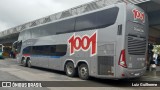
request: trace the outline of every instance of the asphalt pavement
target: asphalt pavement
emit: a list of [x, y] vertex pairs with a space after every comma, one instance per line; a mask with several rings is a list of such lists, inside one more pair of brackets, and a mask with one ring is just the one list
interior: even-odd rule
[[45, 83], [46, 80], [48, 82], [48, 86], [52, 83], [54, 87], [47, 87], [25, 88], [10, 88], [6, 87], [4, 88], [0, 88], [0, 90], [40, 90], [80, 90], [84, 89], [87, 90], [91, 89], [94, 90], [132, 90], [136, 89], [141, 90], [151, 90], [149, 89], [155, 90], [159, 90], [160, 88], [160, 87], [131, 87], [126, 85], [129, 85], [129, 82], [148, 81], [148, 82], [153, 81], [160, 81], [160, 77], [159, 72], [158, 72], [155, 70], [151, 71], [147, 71], [145, 75], [143, 77], [135, 79], [116, 80], [102, 79], [92, 78], [89, 80], [82, 80], [77, 77], [73, 78], [66, 76], [64, 72], [57, 71], [53, 70], [36, 67], [30, 68], [24, 67], [18, 64], [16, 60], [17, 59], [13, 59], [8, 58], [4, 59], [1, 59], [0, 62], [0, 81], [10, 81], [14, 82], [17, 81], [21, 82], [28, 81], [35, 81]]

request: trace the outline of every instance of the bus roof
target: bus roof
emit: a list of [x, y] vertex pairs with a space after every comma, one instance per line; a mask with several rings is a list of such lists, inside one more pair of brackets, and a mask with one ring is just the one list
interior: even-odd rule
[[[1, 36], [0, 37], [3, 37], [11, 34], [18, 33], [21, 31], [25, 30], [29, 28], [44, 24], [52, 21], [64, 18], [70, 16], [81, 14], [85, 12], [91, 11], [97, 9], [102, 8], [109, 5], [121, 2], [124, 2], [124, 0], [95, 0], [97, 1], [93, 1], [79, 6], [72, 8], [68, 10], [66, 10], [62, 12], [56, 13], [52, 15], [38, 19], [24, 24], [14, 27], [4, 31], [0, 32]], [[138, 1], [126, 0], [125, 1], [125, 3], [131, 3], [136, 4], [144, 2], [145, 0]]]

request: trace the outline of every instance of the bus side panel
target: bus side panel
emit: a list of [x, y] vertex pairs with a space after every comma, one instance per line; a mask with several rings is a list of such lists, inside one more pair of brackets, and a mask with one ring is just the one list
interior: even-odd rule
[[[97, 50], [94, 55], [91, 54], [92, 50], [91, 48], [92, 48], [93, 44], [97, 44], [97, 42], [96, 38], [94, 38], [94, 40], [96, 41], [96, 42], [92, 42], [91, 43], [90, 40], [89, 38], [88, 40], [79, 42], [79, 44], [77, 41], [76, 44], [77, 46], [80, 45], [81, 42], [81, 46], [83, 43], [83, 45], [87, 45], [87, 41], [88, 43], [89, 41], [90, 43], [90, 47], [87, 49], [82, 49], [82, 46], [81, 48], [81, 49], [75, 51], [73, 55], [70, 55], [75, 57], [74, 61], [77, 66], [79, 62], [84, 62], [88, 65], [89, 71], [90, 76], [92, 74], [90, 73], [96, 72], [96, 62]], [[80, 37], [81, 39], [81, 40], [85, 37], [92, 38], [93, 34], [97, 36], [96, 37], [97, 37], [98, 33], [97, 30], [88, 30], [90, 31], [86, 31], [76, 32], [75, 34], [75, 38]], [[93, 63], [94, 67], [92, 69], [92, 65]], [[93, 48], [97, 48], [98, 47], [93, 47]]]
[[66, 54], [63, 56], [58, 56], [54, 57], [56, 56], [51, 56], [49, 59], [49, 60], [48, 64], [50, 69], [61, 70], [59, 71], [64, 71], [65, 63], [67, 60], [72, 60], [70, 61], [75, 60], [74, 55], [70, 55], [70, 52], [68, 40], [73, 34], [74, 36], [74, 33], [66, 33], [68, 34], [63, 34], [50, 36], [49, 35], [48, 40], [52, 40], [50, 42], [51, 45], [57, 45], [66, 44], [67, 46]]
[[[116, 72], [115, 78], [119, 78], [117, 79], [122, 78], [123, 78], [122, 75], [123, 69], [120, 65], [119, 67], [119, 63], [120, 55], [122, 50], [126, 48], [123, 47], [125, 46], [124, 42], [125, 44], [124, 40], [125, 42], [125, 32], [126, 22], [125, 24], [126, 20], [126, 4], [124, 3], [120, 4], [119, 5], [119, 10], [120, 8], [119, 13], [117, 19], [117, 33], [116, 36], [117, 34], [116, 39], [116, 51], [115, 66], [115, 74]], [[119, 29], [121, 32], [118, 31]]]

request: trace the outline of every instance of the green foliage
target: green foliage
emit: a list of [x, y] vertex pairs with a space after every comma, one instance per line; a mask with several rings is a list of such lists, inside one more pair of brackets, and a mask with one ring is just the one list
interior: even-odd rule
[[160, 54], [160, 45], [154, 45], [153, 53], [154, 52], [156, 54]]

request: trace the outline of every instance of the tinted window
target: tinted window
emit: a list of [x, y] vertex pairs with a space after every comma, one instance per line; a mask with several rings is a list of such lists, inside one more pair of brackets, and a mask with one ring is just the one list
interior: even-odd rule
[[46, 45], [44, 46], [37, 46], [27, 47], [23, 49], [23, 54], [28, 54], [37, 55], [41, 55], [56, 56], [64, 56], [66, 53], [67, 49], [67, 45]]
[[107, 9], [102, 11], [100, 11], [85, 15], [77, 17], [76, 16], [76, 21], [75, 18], [68, 19], [57, 22], [52, 23], [41, 26], [40, 26], [26, 30], [20, 33], [19, 38], [19, 40], [26, 40], [31, 38], [35, 38], [45, 36], [58, 34], [65, 33], [74, 32], [76, 29], [76, 31], [92, 29], [101, 28], [109, 26], [114, 24], [117, 18], [118, 13], [119, 9], [118, 7], [114, 7], [114, 8]]
[[48, 24], [35, 28], [32, 29], [32, 36], [33, 38], [38, 37], [46, 36], [50, 35], [61, 34], [59, 33], [73, 32], [74, 30], [75, 18], [71, 18], [73, 19], [69, 19], [57, 22]]
[[35, 55], [50, 55], [50, 51], [49, 53], [50, 47], [48, 46], [33, 46], [32, 49], [32, 54]]
[[64, 33], [73, 32], [74, 31], [75, 19], [76, 18], [71, 18], [73, 19], [70, 19], [58, 22], [54, 24], [54, 26], [57, 27], [52, 30], [56, 30], [56, 34]]
[[31, 52], [31, 47], [27, 47], [23, 49], [23, 54], [30, 54]]
[[118, 7], [114, 7], [114, 8], [107, 9], [102, 11], [92, 13], [87, 15], [82, 15], [84, 16], [77, 17], [76, 22], [76, 27], [75, 27], [77, 31], [81, 30], [92, 29], [101, 28], [109, 26], [114, 24], [117, 18], [118, 13], [119, 9]]
[[50, 46], [50, 55], [53, 56], [64, 56], [66, 53], [67, 49], [67, 45], [52, 45], [54, 46]]
[[76, 18], [71, 18], [73, 19], [68, 19], [61, 21], [53, 23], [48, 24], [41, 26], [40, 26], [26, 30], [21, 32], [19, 36], [19, 40], [26, 40], [31, 38], [35, 38], [45, 36], [59, 34], [63, 33], [72, 32], [74, 31], [75, 19]]
[[[55, 48], [53, 49], [53, 51], [51, 51], [53, 53], [54, 56], [64, 56], [66, 54], [66, 51], [67, 51], [67, 45], [56, 45]], [[51, 50], [52, 50], [52, 49]]]

